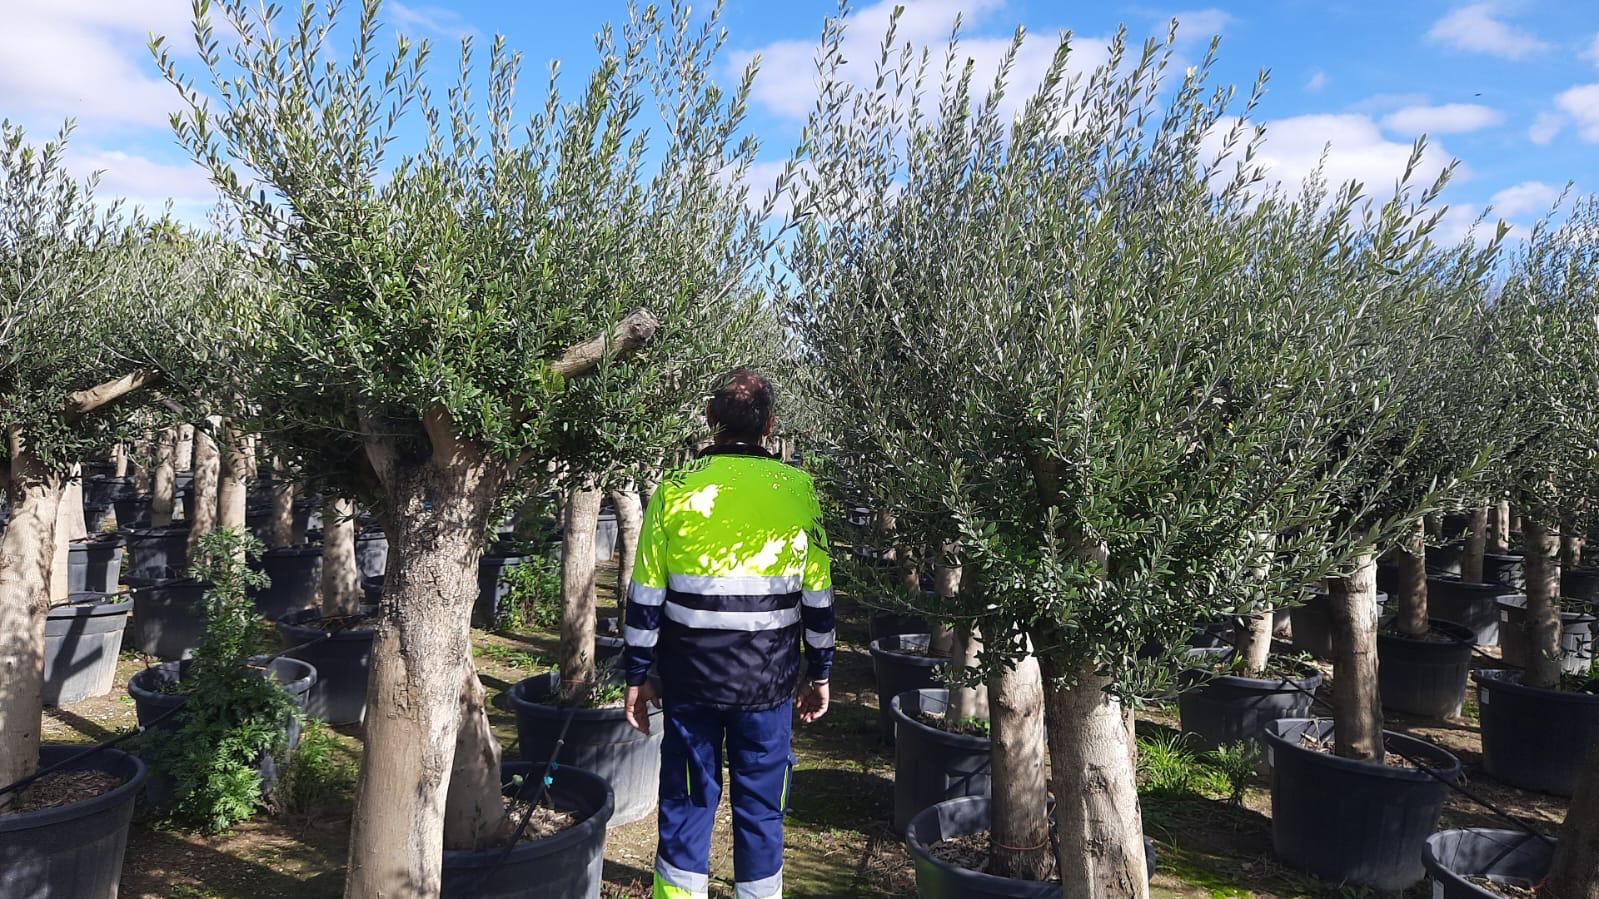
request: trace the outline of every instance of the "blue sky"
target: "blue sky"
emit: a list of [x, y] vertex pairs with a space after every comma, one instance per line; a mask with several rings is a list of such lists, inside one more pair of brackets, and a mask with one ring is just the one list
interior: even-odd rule
[[[1599, 6], [1595, 0], [1387, 0], [1263, 0], [1164, 6], [1156, 2], [1046, 2], [1042, 0], [910, 0], [901, 35], [923, 42], [940, 43], [958, 11], [965, 17], [966, 48], [982, 65], [991, 63], [1017, 24], [1032, 33], [1016, 71], [1019, 82], [1037, 78], [1061, 29], [1075, 32], [1080, 66], [1092, 64], [1119, 23], [1139, 38], [1162, 32], [1172, 16], [1183, 23], [1185, 57], [1198, 57], [1211, 32], [1223, 35], [1218, 78], [1246, 89], [1261, 69], [1271, 70], [1271, 89], [1258, 115], [1269, 128], [1265, 157], [1275, 176], [1290, 183], [1304, 176], [1330, 142], [1329, 170], [1334, 179], [1361, 178], [1380, 190], [1393, 182], [1415, 136], [1426, 131], [1434, 144], [1427, 172], [1456, 157], [1462, 169], [1444, 197], [1452, 205], [1445, 236], [1458, 235], [1487, 205], [1522, 229], [1539, 215], [1568, 180], [1585, 192], [1599, 189]], [[189, 0], [6, 0], [0, 15], [0, 111], [41, 139], [69, 115], [79, 120], [70, 163], [80, 172], [103, 170], [103, 192], [151, 205], [171, 196], [181, 214], [197, 220], [209, 204], [209, 186], [173, 145], [165, 120], [175, 95], [160, 79], [144, 47], [147, 32], [169, 34], [175, 47], [187, 50]], [[384, 15], [391, 27], [447, 45], [466, 35], [502, 34], [526, 56], [524, 92], [535, 95], [547, 60], [559, 57], [572, 78], [586, 72], [593, 60], [592, 35], [602, 23], [625, 17], [625, 2], [596, 0], [581, 4], [504, 0], [439, 3], [388, 1]], [[728, 0], [724, 22], [730, 33], [724, 75], [731, 81], [739, 60], [759, 51], [765, 60], [750, 125], [763, 137], [763, 159], [781, 160], [796, 137], [813, 91], [809, 63], [823, 20], [837, 8], [831, 2]], [[890, 4], [857, 4], [850, 33], [855, 59], [874, 52]], [[442, 79], [453, 71], [453, 49], [440, 46], [435, 68]]]

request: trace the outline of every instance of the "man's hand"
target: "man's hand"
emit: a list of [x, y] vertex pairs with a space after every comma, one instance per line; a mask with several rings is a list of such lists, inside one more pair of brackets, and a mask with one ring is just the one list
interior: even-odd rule
[[802, 721], [807, 724], [812, 723], [821, 718], [828, 710], [830, 699], [829, 685], [826, 681], [818, 683], [808, 682], [801, 686], [796, 701], [796, 706]]
[[649, 706], [660, 707], [661, 703], [656, 688], [649, 680], [639, 685], [631, 685], [627, 687], [624, 704], [626, 719], [630, 725], [645, 735], [650, 734]]

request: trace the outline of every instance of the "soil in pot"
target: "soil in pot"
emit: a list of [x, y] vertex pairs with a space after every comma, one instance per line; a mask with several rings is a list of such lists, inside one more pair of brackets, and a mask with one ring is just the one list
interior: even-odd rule
[[1553, 841], [1519, 831], [1471, 828], [1442, 831], [1427, 839], [1423, 862], [1434, 882], [1434, 895], [1443, 899], [1491, 899], [1495, 897], [1536, 897], [1536, 884], [1542, 883], [1552, 861], [1555, 845]]
[[1266, 669], [1260, 677], [1238, 674], [1232, 649], [1191, 649], [1189, 659], [1197, 664], [1178, 679], [1184, 687], [1178, 698], [1181, 727], [1184, 733], [1193, 734], [1202, 750], [1207, 751], [1246, 739], [1260, 739], [1266, 723], [1280, 719], [1305, 717], [1322, 680], [1321, 673], [1305, 660], [1271, 656]]
[[[1591, 665], [1593, 653], [1593, 630], [1596, 620], [1592, 606], [1580, 601], [1562, 598], [1561, 669], [1567, 673], [1579, 673], [1587, 671]], [[1506, 665], [1525, 669], [1530, 659], [1530, 645], [1524, 629], [1527, 599], [1524, 595], [1500, 597], [1496, 602], [1500, 615], [1500, 639], [1501, 657]]]
[[896, 728], [893, 825], [896, 832], [903, 832], [911, 820], [924, 809], [943, 801], [966, 796], [988, 796], [991, 788], [991, 743], [986, 733], [979, 736], [954, 733], [942, 727], [924, 723], [923, 718], [930, 717], [945, 725], [950, 693], [946, 689], [929, 688], [907, 691], [896, 696], [889, 702]]
[[1389, 627], [1383, 628], [1377, 635], [1379, 693], [1384, 707], [1405, 713], [1438, 719], [1452, 718], [1460, 714], [1476, 637], [1471, 629], [1456, 623], [1432, 619], [1428, 633], [1417, 636], [1403, 634]]
[[[145, 784], [147, 770], [136, 756], [107, 748], [65, 767], [63, 779], [47, 776], [32, 802], [39, 808], [0, 816], [0, 896], [36, 899], [107, 899], [116, 895], [136, 796]], [[84, 745], [45, 745], [40, 748], [39, 766], [46, 767], [65, 762], [84, 753]]]
[[1439, 780], [1458, 781], [1462, 770], [1458, 759], [1438, 747], [1415, 738], [1387, 731], [1383, 732], [1390, 759], [1412, 758], [1431, 769], [1431, 774], [1409, 764], [1380, 764], [1342, 758], [1322, 749], [1331, 741], [1332, 721], [1325, 719], [1285, 719], [1270, 723], [1264, 730], [1271, 773], [1273, 844], [1282, 862], [1331, 882], [1402, 891], [1425, 876], [1421, 858], [1424, 842], [1434, 831], [1449, 787]]
[[360, 616], [324, 616], [319, 609], [309, 609], [287, 615], [277, 621], [277, 630], [285, 647], [291, 647], [284, 655], [312, 664], [316, 668], [318, 676], [307, 697], [306, 710], [308, 714], [334, 725], [361, 724], [366, 714], [371, 651], [376, 634], [376, 606], [365, 606]]
[[1588, 681], [1583, 689], [1545, 689], [1522, 684], [1520, 672], [1507, 670], [1480, 670], [1472, 673], [1478, 687], [1479, 709], [1484, 770], [1495, 779], [1519, 788], [1569, 796], [1574, 792], [1588, 748], [1599, 743], [1599, 683]]
[[608, 782], [614, 794], [614, 812], [609, 826], [617, 826], [644, 818], [656, 809], [659, 780], [659, 751], [664, 732], [661, 709], [652, 707], [650, 735], [645, 736], [628, 725], [619, 701], [614, 707], [596, 708], [573, 707], [561, 705], [561, 684], [558, 672], [548, 672], [525, 679], [512, 687], [508, 694], [517, 717], [518, 742], [523, 760], [543, 765], [555, 753], [557, 737], [568, 714], [572, 717], [557, 761], [564, 769], [569, 765], [589, 771]]
[[[604, 779], [591, 772], [562, 764], [553, 774], [549, 791], [530, 821], [530, 832], [535, 827], [550, 831], [526, 837], [507, 853], [503, 846], [469, 851], [447, 850], [443, 854], [441, 899], [519, 899], [532, 895], [580, 899], [599, 899], [603, 885], [604, 842], [615, 809], [613, 792]], [[513, 814], [512, 823], [519, 821], [527, 803], [511, 799], [525, 785], [528, 791], [534, 790], [546, 771], [543, 763], [511, 762], [502, 764], [502, 781]]]
[[67, 604], [51, 607], [46, 623], [44, 681], [41, 698], [46, 706], [55, 706], [73, 703], [110, 692], [115, 678], [117, 661], [133, 600], [130, 596], [95, 593], [75, 593], [69, 596]]
[[942, 686], [940, 670], [948, 661], [947, 657], [930, 654], [931, 635], [924, 633], [892, 636], [872, 641], [870, 647], [879, 702], [879, 734], [884, 743], [893, 746], [895, 721], [891, 706], [891, 699], [905, 692]]

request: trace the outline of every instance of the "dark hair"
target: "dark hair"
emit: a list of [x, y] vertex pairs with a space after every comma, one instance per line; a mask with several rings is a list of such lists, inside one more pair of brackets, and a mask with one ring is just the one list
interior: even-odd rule
[[753, 369], [741, 367], [732, 372], [710, 398], [708, 410], [714, 421], [718, 437], [751, 442], [760, 440], [771, 417], [774, 403], [772, 386], [768, 380]]

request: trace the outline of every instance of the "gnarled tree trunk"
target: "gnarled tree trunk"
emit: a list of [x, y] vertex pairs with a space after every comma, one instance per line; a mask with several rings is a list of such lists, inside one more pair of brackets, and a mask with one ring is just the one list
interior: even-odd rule
[[1354, 568], [1348, 576], [1331, 578], [1328, 585], [1334, 662], [1334, 701], [1335, 753], [1346, 758], [1382, 762], [1386, 756], [1382, 734], [1384, 722], [1378, 686], [1378, 664], [1376, 642], [1377, 623], [1374, 554], [1368, 549], [1356, 557]]
[[1543, 884], [1543, 894], [1555, 899], [1599, 899], [1599, 744], [1590, 748], [1586, 764], [1558, 835], [1558, 843], [1551, 867]]
[[1526, 668], [1523, 673], [1523, 682], [1532, 686], [1550, 688], [1557, 686], [1562, 674], [1560, 588], [1561, 570], [1558, 558], [1559, 531], [1549, 528], [1538, 516], [1526, 515], [1523, 520], [1523, 543], [1526, 599], [1525, 626], [1529, 650]]
[[486, 710], [486, 692], [474, 669], [469, 664], [465, 667], [460, 702], [460, 717], [446, 803], [444, 841], [445, 849], [472, 850], [500, 844], [511, 836], [500, 790], [501, 749], [492, 732]]
[[999, 876], [1043, 881], [1056, 866], [1049, 840], [1049, 816], [1045, 800], [1048, 790], [1045, 761], [1044, 694], [1038, 661], [1029, 653], [1013, 667], [992, 673], [987, 682], [985, 710], [989, 719], [992, 750], [990, 872]]
[[323, 503], [323, 557], [320, 588], [321, 596], [320, 605], [323, 615], [357, 615], [360, 611], [362, 594], [355, 548], [355, 504], [349, 499], [329, 496]]
[[[0, 785], [12, 783], [36, 770], [41, 731], [42, 691], [44, 668], [45, 624], [49, 608], [50, 573], [55, 549], [55, 532], [63, 488], [63, 477], [43, 465], [25, 444], [23, 435], [14, 429], [7, 435], [10, 470], [8, 487], [11, 519], [0, 538]], [[0, 797], [1, 808], [15, 796]]]
[[193, 479], [192, 483], [194, 516], [191, 524], [188, 545], [190, 558], [195, 558], [200, 539], [217, 528], [219, 505], [218, 500], [221, 470], [221, 458], [219, 449], [212, 435], [220, 425], [220, 417], [214, 416], [208, 418], [207, 425], [196, 429], [194, 435], [193, 466]]
[[562, 605], [560, 631], [560, 674], [563, 692], [570, 697], [584, 696], [594, 687], [595, 677], [596, 596], [595, 587], [595, 535], [603, 492], [591, 486], [578, 486], [568, 489], [563, 529], [562, 586]]
[[625, 612], [627, 590], [635, 563], [638, 540], [642, 525], [643, 507], [637, 485], [630, 480], [611, 492], [611, 499], [616, 512], [617, 524], [617, 556], [618, 570], [616, 588], [616, 606], [620, 617]]
[[1394, 624], [1401, 633], [1413, 636], [1424, 636], [1430, 629], [1429, 621], [1425, 553], [1426, 544], [1424, 523], [1418, 519], [1411, 533], [1405, 536], [1397, 554], [1397, 561], [1399, 568], [1399, 580], [1397, 601], [1398, 611]]
[[1468, 583], [1483, 583], [1484, 556], [1488, 543], [1489, 509], [1485, 505], [1473, 508], [1470, 519], [1470, 532], [1466, 537], [1464, 549], [1461, 556], [1461, 580]]
[[73, 543], [85, 539], [88, 535], [83, 508], [82, 477], [81, 465], [74, 465], [66, 476], [57, 505], [56, 523], [53, 541], [54, 549], [52, 557], [49, 592], [49, 598], [52, 605], [66, 601], [69, 597], [70, 583], [70, 551]]

